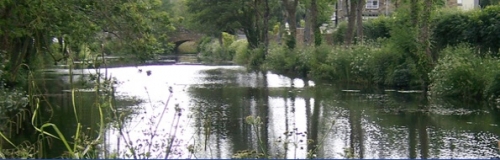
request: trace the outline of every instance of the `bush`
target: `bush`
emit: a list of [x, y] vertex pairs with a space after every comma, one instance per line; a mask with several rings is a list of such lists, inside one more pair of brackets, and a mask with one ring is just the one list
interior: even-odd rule
[[390, 29], [393, 23], [394, 23], [392, 19], [388, 17], [382, 17], [384, 16], [373, 19], [371, 19], [365, 22], [363, 22], [363, 29], [364, 35], [366, 40], [376, 40], [380, 38], [389, 38], [390, 36]]
[[338, 47], [320, 46], [315, 50], [314, 49], [313, 55], [310, 59], [311, 72], [310, 74], [311, 78], [318, 80], [329, 81], [338, 81], [360, 83], [371, 83], [373, 75], [369, 65], [372, 58], [373, 53], [379, 49], [368, 45], [356, 45], [351, 48], [347, 49], [342, 47]]
[[215, 40], [211, 40], [209, 43], [201, 44], [199, 45], [202, 45], [199, 55], [200, 60], [207, 63], [215, 63], [215, 64], [223, 62], [225, 60], [230, 59], [228, 55], [224, 53], [220, 44], [220, 43]]
[[386, 85], [390, 86], [395, 85], [394, 81], [396, 76], [394, 72], [398, 69], [396, 68], [401, 68], [400, 65], [404, 63], [404, 59], [403, 55], [398, 52], [394, 51], [395, 50], [390, 47], [382, 47], [381, 49], [374, 52], [373, 53], [370, 60], [368, 65], [370, 66], [369, 68], [371, 73], [373, 77], [372, 78], [373, 83], [381, 85]]
[[[492, 94], [496, 92], [496, 85], [490, 85], [495, 83], [496, 70], [499, 70], [498, 62], [490, 58], [483, 58], [476, 56], [473, 48], [465, 45], [460, 45], [458, 46], [445, 48], [442, 53], [443, 55], [438, 64], [430, 74], [431, 82], [430, 89], [432, 94], [447, 97], [470, 99], [480, 99], [486, 97], [484, 93], [490, 93]], [[487, 86], [492, 90], [488, 91]]]
[[347, 22], [343, 21], [342, 22], [338, 24], [337, 28], [335, 30], [332, 35], [333, 37], [333, 43], [337, 45], [339, 45], [344, 44], [345, 34], [345, 33], [347, 30]]
[[457, 11], [449, 11], [440, 15], [435, 18], [435, 28], [433, 34], [433, 38], [435, 42], [435, 46], [439, 49], [442, 49], [449, 45], [455, 45], [466, 42], [469, 42], [470, 36], [476, 33], [470, 34], [472, 30], [470, 23], [472, 23], [469, 17], [470, 12]]
[[232, 49], [231, 47], [232, 45], [235, 41], [236, 37], [230, 34], [223, 32], [222, 33], [222, 44], [220, 44], [220, 40], [209, 37], [205, 37], [200, 40], [198, 44], [198, 50], [200, 59], [204, 62], [217, 64], [233, 60], [234, 56], [236, 52], [236, 48], [238, 48], [239, 47], [235, 45], [241, 45], [239, 44], [235, 44]]
[[254, 69], [258, 70], [263, 68], [260, 67], [263, 65], [265, 58], [265, 51], [263, 47], [258, 47], [253, 49], [248, 52], [247, 52], [249, 56], [247, 57], [249, 57], [247, 65], [250, 69]]
[[[367, 20], [369, 21], [363, 21], [363, 26], [364, 40], [367, 41], [375, 41], [381, 38], [389, 38], [391, 34], [390, 33], [391, 28], [393, 23], [394, 23], [392, 19], [387, 17], [378, 17], [378, 18]], [[344, 43], [345, 33], [347, 30], [347, 22], [344, 21], [339, 24], [337, 28], [333, 33], [333, 38], [334, 44], [335, 44], [339, 45]], [[354, 32], [354, 36], [358, 36], [355, 30]]]
[[227, 48], [234, 42], [235, 42], [236, 38], [235, 36], [225, 32], [222, 32], [222, 35], [223, 45], [226, 49]]
[[228, 51], [230, 52], [234, 52], [234, 54], [233, 61], [238, 64], [243, 65], [244, 65], [248, 64], [249, 54], [248, 49], [247, 51], [248, 45], [248, 43], [246, 39], [242, 39], [234, 42], [229, 46]]
[[268, 56], [267, 56], [264, 64], [264, 68], [270, 70], [283, 74], [290, 74], [296, 76], [306, 77], [310, 70], [310, 65], [309, 61], [310, 57], [310, 52], [313, 47], [309, 47], [302, 49], [290, 49], [285, 46], [276, 46], [274, 45], [270, 47]]
[[434, 18], [434, 37], [437, 49], [442, 49], [449, 45], [455, 46], [461, 43], [469, 43], [479, 49], [480, 49], [480, 54], [489, 52], [493, 52], [496, 57], [500, 47], [499, 42], [500, 38], [498, 34], [500, 31], [500, 9], [500, 4], [495, 6], [489, 6], [482, 10], [475, 10], [466, 12], [454, 11], [450, 11], [442, 13]]

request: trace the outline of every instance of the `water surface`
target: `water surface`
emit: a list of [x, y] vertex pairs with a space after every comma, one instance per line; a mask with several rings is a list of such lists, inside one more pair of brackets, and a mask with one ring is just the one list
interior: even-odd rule
[[[120, 153], [120, 157], [127, 158], [127, 144], [131, 145], [138, 154], [143, 153], [155, 158], [230, 158], [240, 151], [247, 150], [254, 150], [267, 153], [272, 157], [285, 158], [307, 158], [308, 155], [320, 158], [344, 158], [348, 157], [365, 158], [489, 158], [498, 156], [499, 112], [483, 104], [473, 103], [469, 104], [450, 101], [436, 101], [430, 102], [418, 92], [403, 93], [386, 89], [378, 89], [368, 86], [357, 86], [345, 84], [316, 85], [311, 81], [290, 78], [271, 73], [247, 72], [243, 67], [231, 66], [170, 65], [160, 66], [125, 67], [108, 69], [109, 74], [117, 79], [116, 90], [118, 99], [134, 97], [144, 102], [140, 104], [120, 103], [134, 108], [135, 114], [128, 116], [121, 135], [113, 125], [107, 125], [105, 148], [107, 156], [116, 152]], [[261, 117], [262, 124], [257, 126], [249, 125], [245, 120], [247, 116]], [[60, 125], [67, 117], [61, 115], [60, 119], [55, 119]], [[61, 99], [57, 103], [69, 103]], [[146, 71], [151, 71], [151, 75], [147, 76]], [[58, 77], [63, 81], [68, 81], [63, 77]], [[75, 133], [69, 130], [65, 133]]]

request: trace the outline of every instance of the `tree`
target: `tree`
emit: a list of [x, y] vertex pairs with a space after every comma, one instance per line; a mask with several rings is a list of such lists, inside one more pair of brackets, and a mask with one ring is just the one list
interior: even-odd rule
[[364, 36], [363, 31], [363, 13], [366, 3], [366, 1], [364, 0], [359, 0], [358, 4], [357, 5], [356, 13], [357, 35], [358, 39], [362, 44]]
[[197, 26], [203, 26], [196, 29], [206, 33], [219, 33], [224, 31], [230, 33], [234, 33], [237, 31], [241, 31], [246, 35], [250, 48], [256, 48], [260, 45], [265, 43], [268, 31], [269, 31], [270, 8], [275, 8], [271, 5], [277, 5], [277, 3], [270, 3], [273, 1], [265, 0], [235, 0], [231, 1], [223, 0], [212, 0], [208, 1], [204, 0], [187, 0], [186, 4], [189, 12], [193, 13], [190, 18], [191, 22]]
[[[17, 73], [21, 68], [22, 64], [29, 64], [40, 56], [51, 55], [55, 61], [61, 61], [55, 54], [57, 51], [52, 51], [53, 38], [57, 38], [61, 47], [60, 51], [64, 54], [66, 58], [75, 57], [76, 52], [86, 46], [95, 52], [99, 52], [104, 41], [104, 35], [113, 35], [114, 40], [118, 41], [123, 44], [123, 48], [130, 49], [134, 55], [138, 55], [138, 57], [146, 58], [158, 52], [161, 44], [160, 40], [165, 39], [166, 36], [163, 31], [169, 29], [170, 24], [166, 12], [160, 11], [157, 6], [161, 6], [161, 0], [145, 0], [140, 2], [132, 0], [103, 0], [87, 1], [79, 0], [75, 1], [59, 0], [48, 1], [36, 0], [18, 0], [14, 1], [0, 1], [0, 37], [3, 41], [0, 45], [0, 50], [6, 54], [9, 62], [6, 68], [9, 72], [9, 81], [15, 81]], [[35, 66], [30, 66], [31, 70]]]
[[309, 5], [305, 5], [307, 6], [306, 17], [306, 22], [304, 30], [304, 42], [306, 45], [310, 45], [313, 40], [313, 37], [316, 24], [317, 10], [316, 0], [309, 0]]
[[[345, 34], [345, 42], [344, 42], [346, 46], [350, 46], [353, 40], [354, 36], [354, 29], [356, 21], [356, 11], [358, 3], [358, 0], [350, 0], [349, 6], [348, 17], [348, 27]], [[346, 5], [349, 3], [345, 3]]]
[[290, 35], [291, 35], [288, 43], [289, 47], [292, 46], [291, 48], [292, 48], [296, 45], [297, 29], [297, 18], [296, 13], [298, 5], [299, 0], [293, 0], [292, 2], [288, 2], [291, 0], [283, 0], [283, 3], [285, 7], [287, 15], [285, 16], [287, 17], [286, 19], [289, 25]]

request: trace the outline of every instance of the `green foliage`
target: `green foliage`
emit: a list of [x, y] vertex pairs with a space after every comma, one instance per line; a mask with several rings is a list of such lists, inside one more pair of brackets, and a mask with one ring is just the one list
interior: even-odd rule
[[489, 85], [486, 86], [485, 96], [486, 96], [485, 98], [493, 99], [498, 98], [500, 97], [500, 74], [497, 69], [497, 71], [493, 71], [494, 76], [492, 78], [489, 84]]
[[456, 47], [448, 47], [442, 51], [443, 56], [440, 60], [438, 64], [430, 74], [430, 76], [432, 83], [430, 87], [431, 93], [438, 96], [459, 98], [468, 99], [478, 99], [485, 98], [484, 93], [494, 95], [498, 90], [494, 89], [497, 87], [495, 78], [499, 68], [499, 64], [496, 59], [478, 57], [475, 53], [474, 49], [465, 45], [460, 45]]
[[247, 40], [243, 39], [241, 39], [234, 42], [229, 46], [228, 51], [229, 52], [233, 52], [232, 55], [234, 55], [233, 60], [235, 63], [240, 64], [247, 64], [246, 60], [248, 59], [248, 52], [247, 47], [248, 49], [248, 44]]
[[495, 34], [500, 32], [500, 15], [498, 14], [500, 11], [500, 4], [495, 6], [489, 6], [482, 10], [474, 10], [466, 12], [454, 11], [449, 11], [441, 14], [434, 18], [435, 27], [433, 39], [434, 37], [437, 49], [442, 49], [449, 45], [453, 46], [462, 43], [468, 43], [480, 50], [479, 54], [486, 53], [490, 51], [496, 54], [500, 48], [499, 40], [500, 42], [500, 37]]
[[364, 35], [367, 40], [376, 40], [380, 38], [389, 38], [390, 36], [390, 29], [394, 22], [390, 17], [382, 17], [384, 16], [380, 17], [363, 22], [363, 31]]
[[[372, 19], [365, 21], [363, 21], [363, 29], [364, 37], [365, 41], [374, 41], [380, 39], [388, 38], [391, 36], [390, 32], [394, 22], [395, 21], [388, 17], [377, 17], [379, 18]], [[339, 45], [344, 44], [344, 39], [345, 33], [347, 30], [347, 23], [348, 22], [344, 21], [340, 22], [337, 28], [333, 34], [333, 38], [334, 44], [335, 44]], [[357, 36], [357, 32], [354, 32], [355, 36]]]
[[315, 46], [317, 46], [321, 45], [323, 40], [323, 35], [322, 37], [321, 31], [317, 30], [315, 30], [314, 35], [314, 42]]
[[438, 16], [440, 18], [435, 18], [435, 22], [434, 36], [436, 47], [440, 48], [444, 48], [448, 45], [455, 45], [459, 44], [463, 42], [467, 42], [467, 37], [475, 34], [473, 30], [465, 30], [470, 27], [471, 22], [468, 18], [470, 12], [456, 11], [447, 11]]
[[190, 19], [195, 29], [212, 36], [217, 36], [222, 32], [234, 33], [239, 30], [243, 32], [246, 35], [250, 48], [255, 48], [262, 44], [265, 40], [264, 35], [268, 33], [271, 29], [270, 27], [272, 23], [271, 20], [277, 20], [270, 17], [275, 17], [278, 15], [267, 16], [269, 24], [264, 24], [265, 18], [263, 14], [265, 12], [265, 4], [269, 4], [270, 13], [279, 13], [279, 1], [269, 1], [257, 0], [253, 1], [239, 0], [234, 0], [230, 1], [224, 0], [213, 0], [209, 1], [203, 0], [187, 0], [186, 5], [188, 10], [191, 14]]
[[196, 42], [192, 41], [188, 41], [186, 42], [185, 42], [178, 46], [178, 49], [177, 49], [179, 53], [184, 54], [195, 54], [199, 51], [197, 51], [197, 46]]
[[333, 33], [332, 35], [333, 37], [333, 43], [337, 45], [339, 45], [344, 44], [345, 34], [346, 31], [347, 33], [347, 22], [343, 21], [339, 23], [336, 29]]
[[[129, 1], [113, 0], [79, 1], [56, 0], [48, 2], [40, 0], [29, 1], [25, 0], [17, 1], [4, 1], [0, 7], [3, 12], [0, 21], [0, 38], [5, 41], [0, 46], [0, 50], [5, 50], [7, 54], [5, 58], [10, 60], [7, 65], [8, 81], [15, 84], [22, 76], [17, 76], [27, 72], [26, 69], [36, 69], [41, 68], [40, 62], [51, 64], [62, 62], [72, 63], [66, 60], [78, 60], [84, 58], [91, 58], [102, 53], [103, 45], [114, 44], [106, 47], [107, 54], [124, 53], [134, 55], [140, 60], [149, 59], [172, 48], [167, 44], [167, 32], [174, 29], [170, 23], [168, 15], [165, 11], [160, 10], [162, 0]], [[53, 59], [49, 61], [39, 59], [49, 57]], [[57, 43], [53, 42], [54, 37], [58, 39]]]
[[233, 61], [237, 64], [242, 65], [246, 65], [250, 62], [247, 61], [250, 59], [250, 52], [248, 49], [248, 42], [245, 40], [239, 40], [235, 42], [240, 44], [239, 45], [235, 51], [236, 51], [234, 57]]
[[372, 79], [375, 84], [384, 85], [390, 86], [395, 85], [394, 80], [395, 79], [394, 72], [396, 72], [396, 68], [402, 64], [403, 64], [404, 60], [403, 56], [399, 53], [394, 51], [391, 47], [384, 47], [374, 52], [368, 65], [370, 66], [370, 71], [373, 75]]
[[256, 48], [249, 50], [248, 54], [249, 54], [248, 64], [246, 65], [251, 69], [256, 70], [263, 69], [260, 67], [264, 64], [265, 60], [265, 51], [263, 47], [259, 47], [257, 48]]
[[314, 47], [309, 47], [302, 49], [290, 49], [285, 46], [273, 46], [269, 51], [269, 53], [265, 61], [264, 68], [270, 70], [280, 73], [285, 74], [289, 74], [299, 76], [306, 77], [310, 69], [309, 62], [311, 49]]
[[13, 114], [17, 113], [22, 109], [28, 104], [27, 94], [23, 91], [15, 88], [7, 88], [4, 78], [3, 74], [4, 72], [4, 68], [7, 61], [4, 57], [6, 55], [2, 52], [0, 52], [0, 114], [0, 121], [6, 120], [4, 119], [8, 117], [8, 114]]
[[204, 41], [204, 43], [200, 43], [199, 46], [200, 50], [199, 51], [199, 56], [202, 61], [208, 63], [220, 63], [225, 60], [229, 60], [232, 58], [227, 55], [228, 54], [223, 53], [223, 48], [219, 42], [213, 39], [209, 41]]
[[479, 0], [479, 5], [483, 8], [487, 7], [491, 5], [500, 5], [500, 0], [481, 0], [480, 2]]
[[401, 54], [391, 46], [385, 46], [381, 47], [375, 43], [367, 43], [363, 45], [355, 45], [351, 48], [346, 48], [337, 46], [319, 45], [321, 46], [292, 49], [282, 46], [272, 46], [269, 51], [269, 55], [265, 58], [264, 69], [273, 71], [282, 74], [303, 77], [307, 77], [317, 81], [328, 82], [348, 82], [366, 84], [375, 84], [398, 87], [411, 87], [420, 82], [414, 78], [418, 76], [415, 63], [410, 59]]
[[285, 42], [286, 46], [290, 49], [294, 49], [295, 48], [297, 43], [296, 44], [296, 39], [291, 35], [286, 35], [285, 38]]
[[228, 48], [236, 39], [237, 38], [233, 35], [225, 32], [222, 32], [222, 35], [223, 47]]
[[218, 64], [233, 60], [235, 55], [241, 48], [243, 46], [242, 41], [235, 41], [236, 37], [233, 35], [223, 32], [222, 33], [222, 44], [220, 44], [220, 40], [217, 40], [209, 37], [205, 37], [200, 40], [198, 47], [199, 55], [202, 61], [208, 63], [213, 63]]

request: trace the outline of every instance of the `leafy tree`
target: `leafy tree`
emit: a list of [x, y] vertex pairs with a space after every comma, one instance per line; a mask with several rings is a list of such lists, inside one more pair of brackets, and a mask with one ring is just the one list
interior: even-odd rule
[[[54, 61], [62, 60], [56, 56], [56, 52], [61, 52], [65, 58], [75, 57], [79, 50], [86, 49], [85, 45], [95, 52], [100, 52], [107, 36], [121, 44], [120, 49], [126, 50], [142, 59], [148, 58], [162, 50], [161, 44], [166, 38], [165, 30], [171, 29], [168, 14], [160, 10], [161, 0], [146, 0], [142, 1], [126, 0], [97, 0], [93, 1], [77, 0], [72, 1], [62, 0], [45, 1], [40, 0], [0, 1], [0, 37], [2, 41], [0, 48], [9, 60], [6, 68], [10, 81], [15, 81], [17, 73], [21, 68], [22, 64], [30, 64], [40, 56], [51, 55]], [[58, 51], [52, 50], [53, 38], [57, 38], [60, 46]]]
[[255, 48], [262, 44], [265, 44], [267, 35], [269, 30], [270, 9], [279, 4], [275, 1], [263, 0], [235, 0], [231, 1], [221, 0], [213, 0], [209, 1], [203, 0], [187, 0], [186, 4], [189, 12], [192, 13], [190, 21], [200, 27], [196, 27], [201, 31], [213, 35], [219, 35], [223, 32], [234, 33], [237, 31], [242, 31], [247, 37], [250, 48]]

